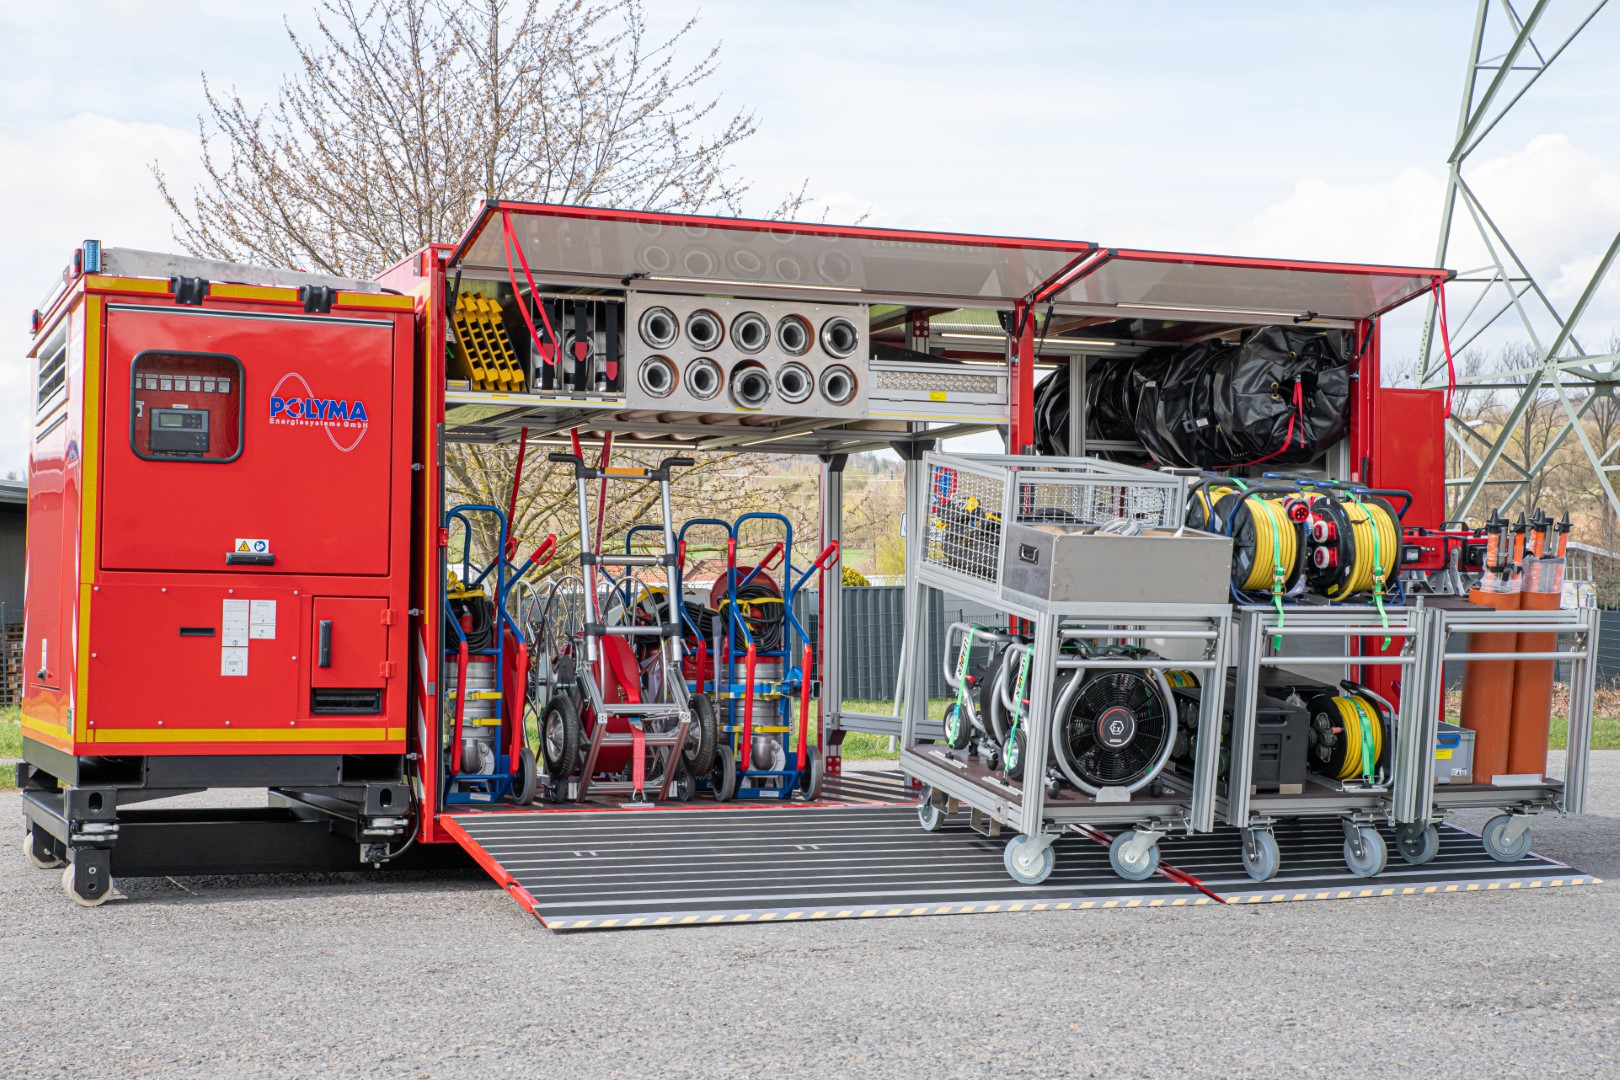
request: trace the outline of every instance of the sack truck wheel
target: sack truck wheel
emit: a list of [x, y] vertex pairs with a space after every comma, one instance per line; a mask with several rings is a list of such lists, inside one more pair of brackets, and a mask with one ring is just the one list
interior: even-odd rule
[[969, 745], [973, 732], [973, 726], [968, 712], [960, 703], [952, 702], [945, 711], [943, 725], [945, 737], [950, 746], [956, 749], [965, 749]]
[[671, 799], [682, 802], [690, 802], [696, 794], [696, 783], [692, 776], [683, 766], [678, 772], [670, 790]]
[[1440, 841], [1438, 830], [1435, 826], [1412, 823], [1396, 826], [1396, 847], [1403, 860], [1411, 865], [1424, 865], [1430, 862], [1438, 853]]
[[1110, 864], [1118, 876], [1128, 881], [1145, 881], [1157, 871], [1160, 861], [1160, 851], [1157, 843], [1153, 844], [1142, 854], [1132, 857], [1126, 853], [1127, 845], [1136, 837], [1135, 830], [1126, 830], [1118, 835], [1111, 844], [1109, 852]]
[[538, 787], [538, 766], [532, 750], [526, 746], [520, 747], [517, 773], [513, 781], [511, 800], [515, 805], [527, 805], [533, 801]]
[[933, 788], [925, 786], [920, 789], [920, 800], [918, 804], [919, 823], [926, 832], [937, 832], [942, 828], [946, 815], [942, 807], [935, 806], [932, 802]]
[[1024, 730], [1021, 723], [1017, 729], [1009, 734], [1002, 747], [1001, 762], [1006, 775], [1013, 780], [1020, 780], [1023, 775]]
[[1021, 885], [1038, 885], [1049, 877], [1055, 865], [1055, 852], [1051, 844], [1044, 846], [1037, 857], [1026, 860], [1023, 853], [1034, 843], [1031, 837], [1021, 834], [1014, 837], [1008, 842], [1004, 851], [1004, 866], [1011, 877]]
[[76, 904], [83, 907], [96, 907], [106, 902], [113, 893], [113, 882], [109, 874], [106, 879], [92, 883], [90, 895], [84, 895], [76, 890], [74, 879], [74, 866], [70, 863], [63, 867], [62, 883], [65, 894]]
[[564, 694], [553, 695], [544, 715], [540, 731], [542, 754], [549, 781], [556, 797], [560, 802], [567, 790], [568, 781], [575, 771], [584, 737], [580, 719], [572, 701]]
[[1362, 825], [1356, 828], [1354, 838], [1347, 837], [1344, 843], [1344, 857], [1347, 867], [1353, 875], [1363, 878], [1373, 877], [1383, 872], [1388, 862], [1388, 847], [1381, 833], [1371, 826]]
[[1250, 878], [1257, 882], [1264, 882], [1273, 878], [1280, 868], [1280, 849], [1274, 833], [1268, 829], [1245, 830], [1242, 851], [1242, 860], [1244, 868]]
[[801, 796], [807, 801], [814, 801], [820, 798], [824, 777], [824, 766], [821, 752], [817, 747], [807, 747], [806, 766], [799, 779]]
[[682, 757], [690, 776], [695, 777], [707, 776], [713, 768], [718, 739], [716, 718], [712, 702], [707, 696], [695, 694], [689, 698], [689, 707], [692, 718], [685, 744], [682, 749]]
[[32, 828], [24, 831], [23, 848], [31, 864], [37, 869], [54, 869], [63, 865], [62, 860], [53, 854], [41, 855], [35, 846]]
[[716, 802], [727, 802], [735, 796], [737, 784], [737, 773], [735, 756], [730, 745], [721, 744], [717, 748], [710, 776], [710, 790]]
[[1530, 828], [1526, 824], [1513, 841], [1506, 840], [1509, 828], [1513, 823], [1514, 815], [1503, 814], [1491, 818], [1486, 824], [1482, 832], [1482, 842], [1486, 853], [1499, 862], [1510, 863], [1520, 860], [1529, 852], [1531, 843]]

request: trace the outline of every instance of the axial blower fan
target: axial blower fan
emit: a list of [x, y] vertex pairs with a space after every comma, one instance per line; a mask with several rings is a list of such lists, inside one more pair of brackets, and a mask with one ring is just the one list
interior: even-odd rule
[[1054, 761], [1072, 785], [1093, 796], [1106, 786], [1132, 792], [1150, 783], [1163, 770], [1175, 745], [1177, 722], [1172, 696], [1161, 672], [1139, 669], [1099, 669], [1069, 681], [1059, 698], [1053, 735]]

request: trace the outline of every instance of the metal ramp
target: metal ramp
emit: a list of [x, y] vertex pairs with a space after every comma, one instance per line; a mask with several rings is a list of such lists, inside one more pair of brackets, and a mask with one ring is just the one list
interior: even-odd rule
[[1099, 908], [1185, 906], [1519, 890], [1598, 883], [1598, 878], [1533, 854], [1514, 864], [1498, 863], [1483, 852], [1477, 835], [1442, 824], [1440, 852], [1428, 866], [1412, 867], [1393, 854], [1379, 877], [1355, 878], [1343, 866], [1343, 832], [1336, 818], [1302, 819], [1277, 825], [1282, 869], [1272, 881], [1257, 885], [1242, 870], [1238, 830], [1162, 840], [1162, 872], [1144, 883], [1125, 882], [1108, 865], [1107, 834], [1080, 826], [1057, 842], [1056, 870], [1040, 887], [1015, 884], [1003, 869], [1003, 843], [972, 832], [958, 814], [938, 834], [918, 827], [914, 795], [899, 771], [854, 770], [828, 782], [824, 803], [734, 806], [669, 803], [645, 811], [610, 808], [505, 808], [443, 815], [440, 822], [512, 898], [549, 928], [558, 931]]
[[1396, 853], [1393, 829], [1381, 828], [1391, 853], [1385, 871], [1373, 878], [1358, 878], [1347, 872], [1343, 857], [1344, 833], [1337, 819], [1311, 818], [1279, 823], [1274, 831], [1282, 854], [1279, 872], [1272, 880], [1259, 884], [1248, 877], [1241, 866], [1241, 837], [1237, 829], [1221, 829], [1206, 835], [1166, 838], [1160, 845], [1167, 866], [1224, 903], [1258, 903], [1530, 889], [1600, 883], [1600, 879], [1532, 853], [1515, 863], [1499, 863], [1483, 851], [1478, 835], [1450, 824], [1440, 825], [1440, 852], [1425, 866], [1410, 866]]
[[524, 908], [553, 930], [571, 930], [1145, 906], [1185, 906], [1215, 903], [1209, 896], [1165, 875], [1140, 883], [1123, 882], [1110, 868], [1105, 848], [1078, 834], [1059, 840], [1056, 872], [1040, 887], [1017, 886], [1003, 869], [1003, 843], [986, 839], [961, 824], [931, 834], [920, 830], [913, 806], [800, 806], [796, 808], [698, 809], [630, 811], [463, 813], [440, 818], [451, 832]]

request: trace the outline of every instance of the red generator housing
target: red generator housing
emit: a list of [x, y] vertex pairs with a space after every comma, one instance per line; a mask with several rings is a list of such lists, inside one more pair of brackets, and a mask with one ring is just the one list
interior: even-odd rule
[[[388, 841], [390, 817], [404, 823], [410, 795], [405, 784], [411, 417], [415, 315], [413, 301], [360, 283], [253, 286], [215, 283], [202, 276], [142, 277], [139, 253], [101, 252], [87, 243], [40, 323], [35, 342], [22, 725], [32, 853], [48, 861], [76, 830], [106, 836], [104, 876], [120, 868], [118, 853], [142, 822], [120, 819], [119, 805], [198, 788], [267, 787], [278, 793], [280, 824], [317, 824], [335, 808], [355, 823], [353, 840]], [[80, 874], [78, 899], [95, 901], [94, 874]], [[230, 268], [231, 280], [254, 280], [247, 268]]]

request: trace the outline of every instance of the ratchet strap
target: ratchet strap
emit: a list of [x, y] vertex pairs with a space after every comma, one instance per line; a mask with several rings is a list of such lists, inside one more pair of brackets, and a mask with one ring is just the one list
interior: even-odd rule
[[1379, 540], [1379, 530], [1370, 510], [1354, 490], [1347, 490], [1347, 494], [1360, 510], [1369, 526], [1372, 542], [1373, 577], [1372, 584], [1373, 601], [1380, 617], [1381, 625], [1386, 632], [1382, 647], [1387, 650], [1390, 646], [1392, 638], [1388, 634], [1389, 620], [1383, 601], [1383, 592], [1385, 585], [1385, 574]]

